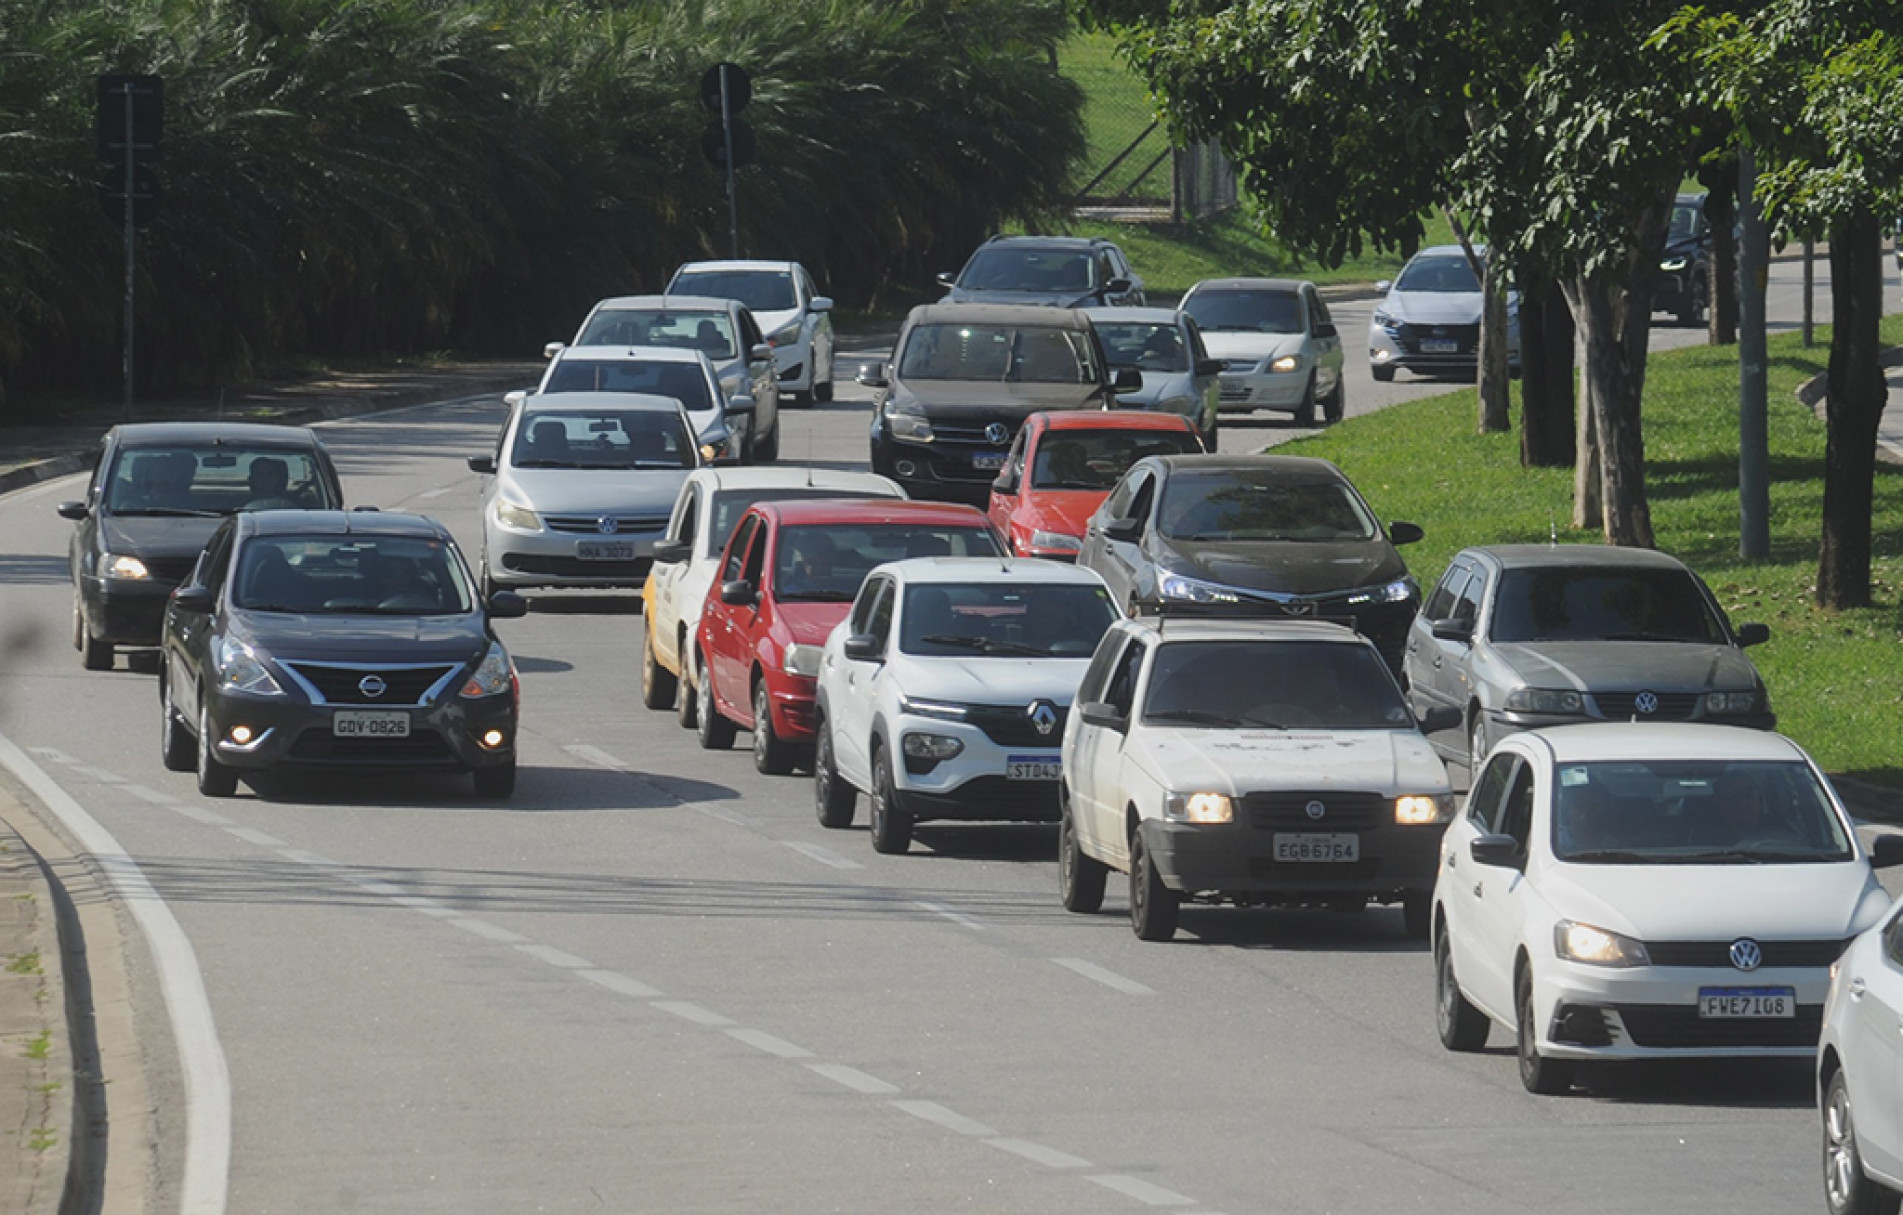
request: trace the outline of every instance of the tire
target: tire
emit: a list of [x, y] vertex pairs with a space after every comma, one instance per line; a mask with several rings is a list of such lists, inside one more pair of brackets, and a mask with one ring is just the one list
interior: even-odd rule
[[1104, 897], [1108, 870], [1102, 862], [1084, 853], [1077, 837], [1068, 792], [1059, 794], [1062, 799], [1058, 846], [1058, 873], [1061, 903], [1067, 911], [1088, 914], [1100, 911]]
[[765, 775], [782, 775], [790, 773], [795, 765], [796, 746], [778, 737], [773, 728], [770, 710], [770, 694], [762, 677], [755, 680], [752, 699], [753, 714], [752, 749], [756, 770]]
[[172, 699], [169, 681], [162, 668], [160, 678], [160, 747], [163, 766], [169, 771], [178, 772], [194, 771], [196, 762], [195, 741], [180, 719]]
[[1865, 1171], [1855, 1136], [1855, 1127], [1844, 1073], [1840, 1068], [1832, 1077], [1827, 1087], [1822, 1112], [1825, 1196], [1830, 1215], [1897, 1215], [1900, 1195], [1868, 1177]]
[[1516, 984], [1516, 1040], [1520, 1077], [1526, 1090], [1537, 1095], [1561, 1095], [1571, 1090], [1575, 1070], [1573, 1061], [1548, 1058], [1538, 1054], [1537, 1031], [1534, 1020], [1533, 991], [1530, 966], [1522, 970]]
[[1333, 424], [1341, 421], [1345, 413], [1345, 377], [1338, 376], [1335, 388], [1323, 403], [1323, 416], [1326, 423]]
[[870, 798], [871, 836], [874, 850], [883, 854], [902, 854], [908, 851], [913, 831], [913, 822], [910, 815], [896, 805], [896, 792], [893, 782], [887, 748], [875, 744], [872, 760], [872, 790]]
[[1173, 937], [1179, 920], [1181, 895], [1163, 885], [1139, 832], [1133, 836], [1131, 847], [1130, 890], [1130, 912], [1133, 931], [1142, 940], [1154, 942], [1168, 941]]
[[472, 774], [475, 797], [485, 800], [503, 800], [511, 797], [516, 787], [517, 765], [513, 759], [506, 764], [474, 769]]
[[725, 750], [731, 747], [737, 733], [737, 726], [719, 713], [714, 701], [709, 665], [702, 654], [702, 661], [697, 663], [696, 730], [699, 745], [705, 750]]
[[1411, 940], [1428, 940], [1431, 933], [1432, 921], [1432, 907], [1430, 891], [1403, 891], [1402, 906], [1404, 935]]
[[1395, 379], [1396, 369], [1392, 364], [1373, 364], [1370, 368], [1372, 377], [1375, 381], [1384, 383], [1391, 382]]
[[76, 589], [74, 603], [74, 644], [81, 656], [83, 669], [91, 671], [101, 671], [113, 669], [116, 652], [112, 643], [103, 641], [93, 636], [80, 593]]
[[840, 829], [851, 827], [856, 811], [857, 791], [840, 777], [835, 765], [830, 724], [822, 717], [817, 722], [814, 767], [815, 806], [819, 823], [825, 828]]
[[674, 706], [677, 694], [678, 678], [659, 664], [656, 657], [653, 633], [651, 627], [645, 631], [644, 651], [641, 672], [641, 686], [643, 705], [650, 710], [663, 710]]
[[1442, 933], [1435, 940], [1436, 984], [1436, 1015], [1438, 1035], [1443, 1046], [1450, 1051], [1467, 1053], [1480, 1051], [1485, 1047], [1491, 1030], [1491, 1020], [1471, 1004], [1460, 991], [1446, 934]]
[[1315, 426], [1317, 402], [1315, 388], [1315, 374], [1311, 372], [1302, 401], [1295, 410], [1293, 417], [1296, 424], [1305, 427]]
[[198, 791], [205, 796], [215, 798], [228, 798], [235, 795], [238, 782], [238, 771], [216, 760], [213, 750], [208, 712], [201, 703], [198, 716], [195, 763]]
[[689, 654], [683, 641], [677, 651], [681, 658], [682, 669], [677, 680], [677, 693], [673, 704], [677, 725], [683, 729], [692, 730], [696, 728], [698, 720], [697, 699], [697, 682], [691, 675], [691, 669], [688, 664]]

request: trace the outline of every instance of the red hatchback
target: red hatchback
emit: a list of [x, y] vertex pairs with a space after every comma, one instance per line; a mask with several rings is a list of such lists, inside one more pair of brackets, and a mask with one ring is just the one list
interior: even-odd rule
[[755, 764], [762, 773], [786, 773], [813, 740], [816, 680], [822, 647], [834, 626], [844, 619], [868, 571], [885, 562], [923, 556], [1000, 556], [999, 543], [983, 515], [973, 506], [943, 503], [860, 499], [766, 501], [752, 506], [732, 531], [701, 615], [696, 641], [698, 739], [705, 749], [729, 748], [738, 729], [752, 729]]
[[1065, 412], [1033, 412], [1022, 426], [1001, 475], [993, 482], [988, 515], [1014, 555], [1076, 561], [1088, 520], [1133, 462], [1146, 456], [1202, 453], [1205, 447], [1190, 420], [1179, 415], [1155, 412]]

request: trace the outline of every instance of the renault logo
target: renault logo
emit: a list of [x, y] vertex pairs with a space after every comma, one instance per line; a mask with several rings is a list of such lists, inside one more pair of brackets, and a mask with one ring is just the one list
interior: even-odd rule
[[1311, 800], [1305, 804], [1305, 814], [1312, 820], [1321, 820], [1326, 814], [1325, 804], [1319, 800]]
[[597, 518], [596, 525], [598, 533], [606, 535], [616, 534], [619, 529], [619, 522], [617, 518], [608, 516]]
[[1729, 958], [1735, 968], [1742, 971], [1751, 971], [1756, 969], [1762, 964], [1762, 954], [1760, 945], [1754, 939], [1742, 938], [1733, 942], [1729, 948]]
[[1659, 709], [1659, 701], [1657, 695], [1650, 691], [1642, 691], [1635, 696], [1634, 705], [1635, 711], [1641, 714], [1653, 714]]
[[1039, 736], [1048, 736], [1056, 727], [1058, 716], [1054, 706], [1048, 701], [1039, 700], [1031, 703], [1025, 710]]
[[995, 446], [1003, 446], [1009, 443], [1012, 436], [1009, 428], [1003, 422], [994, 422], [987, 425], [984, 433], [987, 442]]
[[384, 694], [388, 686], [386, 681], [378, 675], [372, 674], [364, 676], [359, 682], [358, 689], [361, 694], [368, 698], [377, 698]]

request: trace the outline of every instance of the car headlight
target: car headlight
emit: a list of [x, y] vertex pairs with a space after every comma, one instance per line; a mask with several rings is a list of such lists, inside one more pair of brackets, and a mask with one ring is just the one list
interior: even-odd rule
[[1348, 597], [1347, 603], [1354, 605], [1373, 603], [1390, 603], [1407, 601], [1414, 592], [1414, 586], [1408, 578], [1402, 578], [1378, 588], [1371, 588], [1356, 592]]
[[896, 439], [907, 439], [920, 442], [931, 442], [934, 438], [930, 424], [924, 416], [923, 406], [914, 399], [908, 398], [904, 400], [890, 400], [884, 408], [891, 436]]
[[523, 532], [538, 532], [542, 530], [539, 518], [533, 510], [526, 506], [512, 501], [506, 498], [498, 497], [494, 503], [494, 513], [497, 523], [505, 529]]
[[1737, 714], [1753, 712], [1759, 708], [1759, 693], [1754, 691], [1716, 692], [1707, 694], [1705, 698], [1705, 707], [1708, 714]]
[[968, 713], [965, 705], [957, 703], [907, 697], [901, 697], [899, 706], [902, 714], [957, 721], [963, 721]]
[[1421, 825], [1451, 822], [1455, 800], [1453, 794], [1431, 795], [1406, 795], [1395, 798], [1394, 809], [1395, 823], [1405, 825]]
[[823, 651], [822, 647], [808, 644], [791, 644], [783, 652], [782, 671], [787, 674], [811, 678], [818, 676]]
[[795, 342], [800, 338], [802, 330], [802, 322], [798, 317], [767, 335], [767, 341], [776, 346], [783, 345]]
[[220, 686], [225, 689], [241, 691], [257, 695], [276, 696], [284, 694], [282, 687], [272, 674], [259, 653], [247, 644], [223, 636], [214, 639], [211, 651]]
[[1233, 822], [1233, 801], [1227, 795], [1210, 792], [1172, 793], [1167, 795], [1164, 809], [1166, 818], [1172, 821], [1209, 824]]
[[1209, 583], [1175, 574], [1165, 574], [1159, 584], [1160, 593], [1164, 599], [1200, 603], [1240, 603], [1240, 597], [1231, 591]]
[[1299, 355], [1290, 354], [1278, 357], [1271, 362], [1269, 366], [1270, 371], [1277, 373], [1286, 373], [1293, 372], [1299, 369], [1301, 365], [1301, 359]]
[[1664, 271], [1675, 272], [1683, 270], [1687, 264], [1687, 259], [1682, 257], [1662, 261], [1660, 269]]
[[1071, 552], [1080, 552], [1082, 543], [1078, 537], [1049, 531], [1036, 530], [1031, 534], [1030, 543], [1031, 548]]
[[1584, 699], [1578, 691], [1529, 688], [1519, 688], [1508, 695], [1505, 702], [1505, 708], [1510, 711], [1562, 714], [1581, 713], [1584, 709]]
[[1628, 968], [1650, 965], [1644, 944], [1635, 939], [1589, 925], [1562, 919], [1555, 926], [1555, 949], [1558, 956], [1568, 960], [1607, 967]]
[[511, 690], [515, 675], [511, 660], [503, 646], [498, 642], [493, 642], [482, 661], [463, 684], [460, 693], [462, 697], [471, 699], [502, 694]]
[[149, 570], [142, 560], [134, 556], [122, 554], [107, 554], [104, 561], [106, 576], [134, 580], [141, 580], [150, 578]]
[[908, 757], [938, 761], [954, 758], [964, 750], [964, 744], [960, 739], [948, 735], [908, 732], [902, 738], [902, 749]]
[[1397, 319], [1393, 314], [1382, 308], [1376, 308], [1371, 315], [1374, 324], [1383, 328], [1389, 328], [1397, 323]]

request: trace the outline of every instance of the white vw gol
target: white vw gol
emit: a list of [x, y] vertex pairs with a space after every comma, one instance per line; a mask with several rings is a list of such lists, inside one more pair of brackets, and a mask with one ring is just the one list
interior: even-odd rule
[[[1836, 794], [1808, 755], [1783, 736], [1728, 726], [1653, 723], [1559, 726], [1509, 736], [1489, 753], [1462, 813], [1444, 834], [1434, 911], [1437, 1018], [1442, 1043], [1452, 1050], [1479, 1050], [1493, 1021], [1515, 1030], [1522, 1084], [1537, 1094], [1568, 1090], [1577, 1061], [1716, 1056], [1810, 1057], [1817, 1048], [1829, 971], [1849, 939], [1881, 918], [1889, 902]], [[1903, 862], [1901, 841], [1878, 845], [1875, 865]]]

